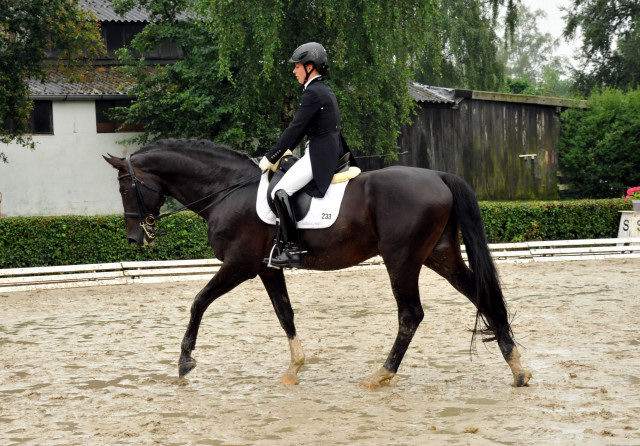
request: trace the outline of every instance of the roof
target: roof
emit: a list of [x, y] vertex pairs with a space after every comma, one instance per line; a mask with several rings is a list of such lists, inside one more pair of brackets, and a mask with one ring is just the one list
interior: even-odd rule
[[124, 98], [128, 97], [127, 91], [134, 83], [127, 79], [124, 74], [115, 69], [110, 69], [101, 67], [87, 72], [77, 73], [79, 81], [71, 81], [66, 73], [56, 70], [51, 71], [48, 75], [46, 82], [43, 83], [38, 80], [30, 80], [30, 98], [36, 100], [56, 100], [79, 99], [89, 99], [108, 96], [111, 97], [120, 97]]
[[413, 81], [409, 81], [409, 92], [416, 102], [440, 103], [445, 104], [454, 104], [459, 103], [462, 98], [457, 98], [455, 95], [455, 89], [446, 88], [423, 85]]
[[[150, 14], [144, 9], [137, 5], [136, 5], [128, 12], [123, 15], [120, 15], [115, 12], [111, 0], [78, 0], [78, 6], [80, 9], [92, 11], [98, 20], [105, 22], [150, 22]], [[186, 19], [189, 15], [183, 12], [176, 15], [177, 19]]]
[[79, 9], [91, 10], [100, 21], [133, 22], [149, 22], [149, 14], [143, 9], [136, 5], [133, 9], [122, 16], [115, 13], [111, 0], [79, 0], [78, 5]]
[[[128, 90], [134, 85], [134, 81], [129, 79], [118, 68], [98, 67], [88, 71], [75, 73], [78, 80], [70, 80], [68, 74], [58, 70], [53, 70], [49, 72], [45, 83], [33, 79], [29, 81], [30, 89], [30, 99], [35, 100], [64, 100], [129, 99]], [[586, 108], [584, 101], [578, 101], [561, 98], [556, 98], [465, 90], [428, 86], [409, 81], [409, 92], [417, 103], [450, 104], [454, 109], [465, 98], [480, 100], [525, 103], [552, 106]]]

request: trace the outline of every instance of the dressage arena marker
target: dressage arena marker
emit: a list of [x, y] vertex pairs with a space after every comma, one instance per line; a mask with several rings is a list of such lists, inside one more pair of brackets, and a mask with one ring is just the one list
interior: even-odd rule
[[[102, 264], [74, 265], [28, 268], [0, 269], [0, 292], [23, 291], [104, 285], [169, 282], [193, 280], [209, 280], [218, 270], [223, 263], [217, 259], [142, 262], [123, 262]], [[518, 263], [548, 261], [593, 260], [611, 258], [640, 258], [640, 237], [635, 238], [622, 238], [556, 241], [540, 241], [512, 243], [488, 244], [495, 263], [514, 262]], [[384, 268], [382, 257], [376, 256], [361, 264], [342, 271], [376, 268]], [[292, 270], [287, 273], [321, 273], [321, 271]], [[465, 246], [462, 245], [463, 258], [467, 260]]]

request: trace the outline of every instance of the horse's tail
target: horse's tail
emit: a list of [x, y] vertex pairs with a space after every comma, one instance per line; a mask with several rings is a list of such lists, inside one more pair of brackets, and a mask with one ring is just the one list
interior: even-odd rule
[[485, 338], [485, 343], [494, 340], [504, 333], [511, 335], [509, 317], [496, 268], [490, 253], [479, 206], [474, 191], [464, 180], [454, 174], [442, 173], [441, 178], [451, 191], [453, 196], [453, 217], [460, 227], [468, 255], [469, 267], [473, 274], [475, 285], [475, 302], [477, 309], [476, 320], [472, 340], [472, 346], [481, 319], [487, 329], [480, 331], [493, 334], [489, 338]]

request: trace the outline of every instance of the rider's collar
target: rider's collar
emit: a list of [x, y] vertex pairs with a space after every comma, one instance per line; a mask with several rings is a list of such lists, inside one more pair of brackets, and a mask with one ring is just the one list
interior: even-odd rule
[[321, 75], [317, 75], [315, 76], [309, 80], [304, 84], [304, 89], [306, 89], [309, 84], [316, 79], [323, 77]]

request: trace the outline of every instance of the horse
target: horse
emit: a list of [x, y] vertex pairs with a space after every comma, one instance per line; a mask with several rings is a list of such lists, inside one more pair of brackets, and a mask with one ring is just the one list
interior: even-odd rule
[[[475, 305], [476, 315], [471, 344], [477, 334], [484, 335], [483, 341], [496, 341], [513, 375], [513, 387], [527, 386], [532, 375], [522, 367], [510, 324], [509, 316], [496, 269], [490, 254], [477, 200], [471, 187], [459, 177], [452, 174], [414, 167], [393, 166], [378, 170], [362, 173], [347, 183], [338, 217], [331, 227], [324, 229], [300, 230], [300, 243], [304, 251], [302, 269], [328, 271], [353, 267], [377, 255], [383, 259], [397, 305], [398, 329], [391, 351], [381, 367], [360, 383], [365, 388], [374, 389], [388, 384], [396, 374], [409, 345], [424, 316], [419, 293], [418, 279], [423, 265], [439, 274]], [[155, 240], [156, 221], [166, 196], [172, 197], [208, 222], [208, 240], [216, 256], [222, 263], [218, 271], [194, 299], [187, 328], [182, 341], [178, 367], [179, 378], [185, 377], [197, 364], [192, 356], [203, 315], [212, 302], [245, 281], [259, 276], [289, 342], [291, 361], [280, 382], [285, 385], [299, 384], [298, 372], [305, 362], [305, 355], [294, 324], [294, 313], [288, 294], [283, 270], [269, 267], [262, 260], [270, 254], [276, 228], [262, 221], [256, 211], [257, 190], [262, 172], [248, 155], [209, 141], [176, 139], [159, 141], [148, 145], [126, 158], [103, 156], [118, 172], [119, 189], [123, 203], [128, 243], [143, 246]], [[460, 231], [464, 240], [468, 255], [469, 267], [464, 260], [461, 252]]]

